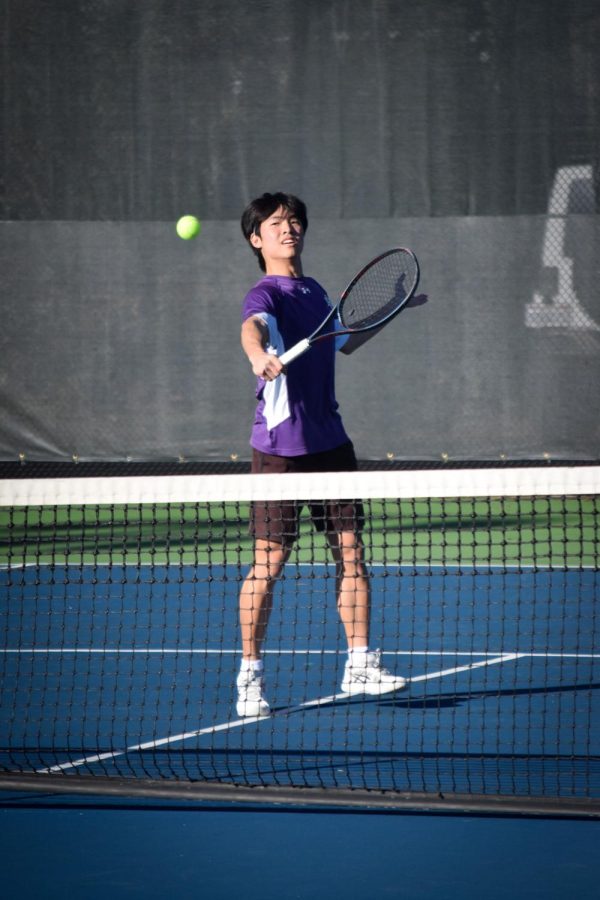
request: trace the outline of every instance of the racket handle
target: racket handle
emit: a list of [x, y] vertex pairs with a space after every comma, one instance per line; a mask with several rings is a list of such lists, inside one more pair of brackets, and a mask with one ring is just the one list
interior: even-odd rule
[[309, 349], [310, 345], [309, 339], [304, 339], [299, 342], [288, 350], [283, 353], [279, 358], [283, 365], [286, 365], [301, 355]]

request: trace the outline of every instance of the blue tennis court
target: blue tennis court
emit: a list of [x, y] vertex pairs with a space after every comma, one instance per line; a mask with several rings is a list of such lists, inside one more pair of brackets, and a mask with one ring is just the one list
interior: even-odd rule
[[509, 896], [551, 900], [596, 898], [600, 871], [597, 822], [418, 815], [397, 815], [253, 808], [249, 811], [169, 804], [135, 808], [99, 797], [86, 799], [85, 805], [67, 794], [48, 803], [38, 796], [17, 797], [0, 795], [0, 826], [3, 836], [0, 848], [3, 889], [6, 896], [54, 900], [57, 896], [91, 900], [143, 898], [157, 900], [174, 893], [186, 900], [200, 896], [228, 900], [242, 891], [249, 900], [278, 900], [282, 897], [307, 898], [381, 896], [428, 900], [469, 900], [483, 896], [495, 900]]
[[[268, 691], [274, 714], [262, 720], [240, 720], [235, 714], [234, 680], [239, 662], [237, 612], [239, 577], [237, 567], [56, 566], [10, 572], [1, 572], [2, 591], [9, 599], [0, 614], [6, 639], [3, 651], [1, 761], [5, 771], [117, 776], [232, 784], [573, 798], [600, 797], [600, 659], [596, 607], [600, 580], [597, 570], [488, 570], [373, 567], [373, 642], [380, 641], [386, 665], [410, 678], [409, 690], [394, 696], [349, 700], [338, 688], [345, 658], [330, 571], [324, 566], [293, 566], [280, 585], [266, 652]], [[19, 581], [20, 603], [9, 602]]]
[[365, 539], [372, 595], [371, 644], [382, 649], [384, 665], [410, 679], [406, 692], [352, 700], [339, 688], [347, 649], [336, 606], [336, 574], [316, 540], [302, 532], [298, 549], [277, 586], [265, 651], [266, 690], [274, 714], [258, 720], [237, 717], [235, 681], [240, 661], [238, 594], [249, 563], [246, 509], [211, 500], [172, 503], [182, 486], [177, 478], [151, 486], [161, 500], [148, 503], [144, 485], [106, 483], [98, 501], [95, 484], [53, 488], [26, 486], [24, 496], [49, 492], [63, 503], [5, 512], [6, 562], [0, 572], [2, 649], [0, 814], [9, 836], [0, 853], [6, 889], [39, 897], [60, 895], [162, 898], [167, 891], [227, 898], [239, 892], [263, 898], [377, 894], [415, 898], [489, 896], [594, 897], [599, 871], [594, 850], [600, 792], [599, 642], [596, 501], [585, 495], [564, 500], [409, 503], [391, 498], [371, 500]]

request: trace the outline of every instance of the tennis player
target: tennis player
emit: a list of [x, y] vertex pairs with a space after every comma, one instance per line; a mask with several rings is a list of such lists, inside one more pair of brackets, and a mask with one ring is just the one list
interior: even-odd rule
[[[321, 285], [303, 274], [301, 257], [308, 223], [305, 204], [292, 194], [266, 194], [251, 202], [242, 215], [241, 228], [265, 276], [248, 292], [243, 303], [242, 346], [257, 380], [257, 408], [251, 435], [253, 473], [354, 471], [358, 467], [353, 446], [346, 434], [335, 397], [334, 382], [335, 341], [322, 341], [284, 370], [278, 356], [318, 327], [331, 305]], [[309, 505], [315, 528], [324, 531], [336, 566], [338, 610], [348, 643], [348, 657], [340, 689], [350, 695], [378, 695], [400, 690], [406, 686], [406, 679], [391, 674], [381, 664], [380, 653], [369, 649], [369, 581], [364, 561], [361, 534], [363, 513], [362, 504], [333, 502]], [[261, 651], [272, 607], [274, 588], [298, 535], [298, 503], [253, 503], [251, 527], [254, 538], [254, 561], [242, 587], [240, 597], [240, 618], [243, 658], [237, 682], [239, 716], [262, 716], [271, 713], [265, 692]]]

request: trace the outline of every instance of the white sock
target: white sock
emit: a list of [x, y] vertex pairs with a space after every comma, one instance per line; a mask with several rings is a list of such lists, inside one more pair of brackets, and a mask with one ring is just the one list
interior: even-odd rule
[[243, 672], [252, 671], [256, 674], [261, 675], [264, 668], [262, 659], [256, 660], [252, 660], [242, 659], [240, 671]]
[[368, 646], [363, 647], [354, 647], [348, 650], [348, 658], [351, 666], [362, 667], [366, 665], [367, 660]]

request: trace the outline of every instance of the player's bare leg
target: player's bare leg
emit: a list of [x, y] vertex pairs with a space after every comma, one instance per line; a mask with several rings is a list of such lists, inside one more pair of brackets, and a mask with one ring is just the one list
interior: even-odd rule
[[262, 659], [262, 648], [273, 604], [273, 594], [277, 581], [290, 554], [290, 549], [280, 544], [257, 538], [255, 545], [254, 562], [244, 581], [240, 594], [239, 615], [242, 640], [242, 665], [237, 681], [238, 694], [237, 713], [241, 716], [251, 716], [268, 715], [271, 711], [264, 694], [264, 681]]
[[351, 695], [365, 694], [376, 695], [399, 691], [406, 687], [406, 680], [399, 676], [395, 676], [382, 666], [380, 652], [369, 650], [370, 596], [370, 582], [364, 559], [364, 548], [359, 535], [354, 532], [342, 532], [328, 535], [328, 540], [336, 566], [336, 577], [339, 614], [345, 631], [349, 652], [342, 682], [342, 691]]

